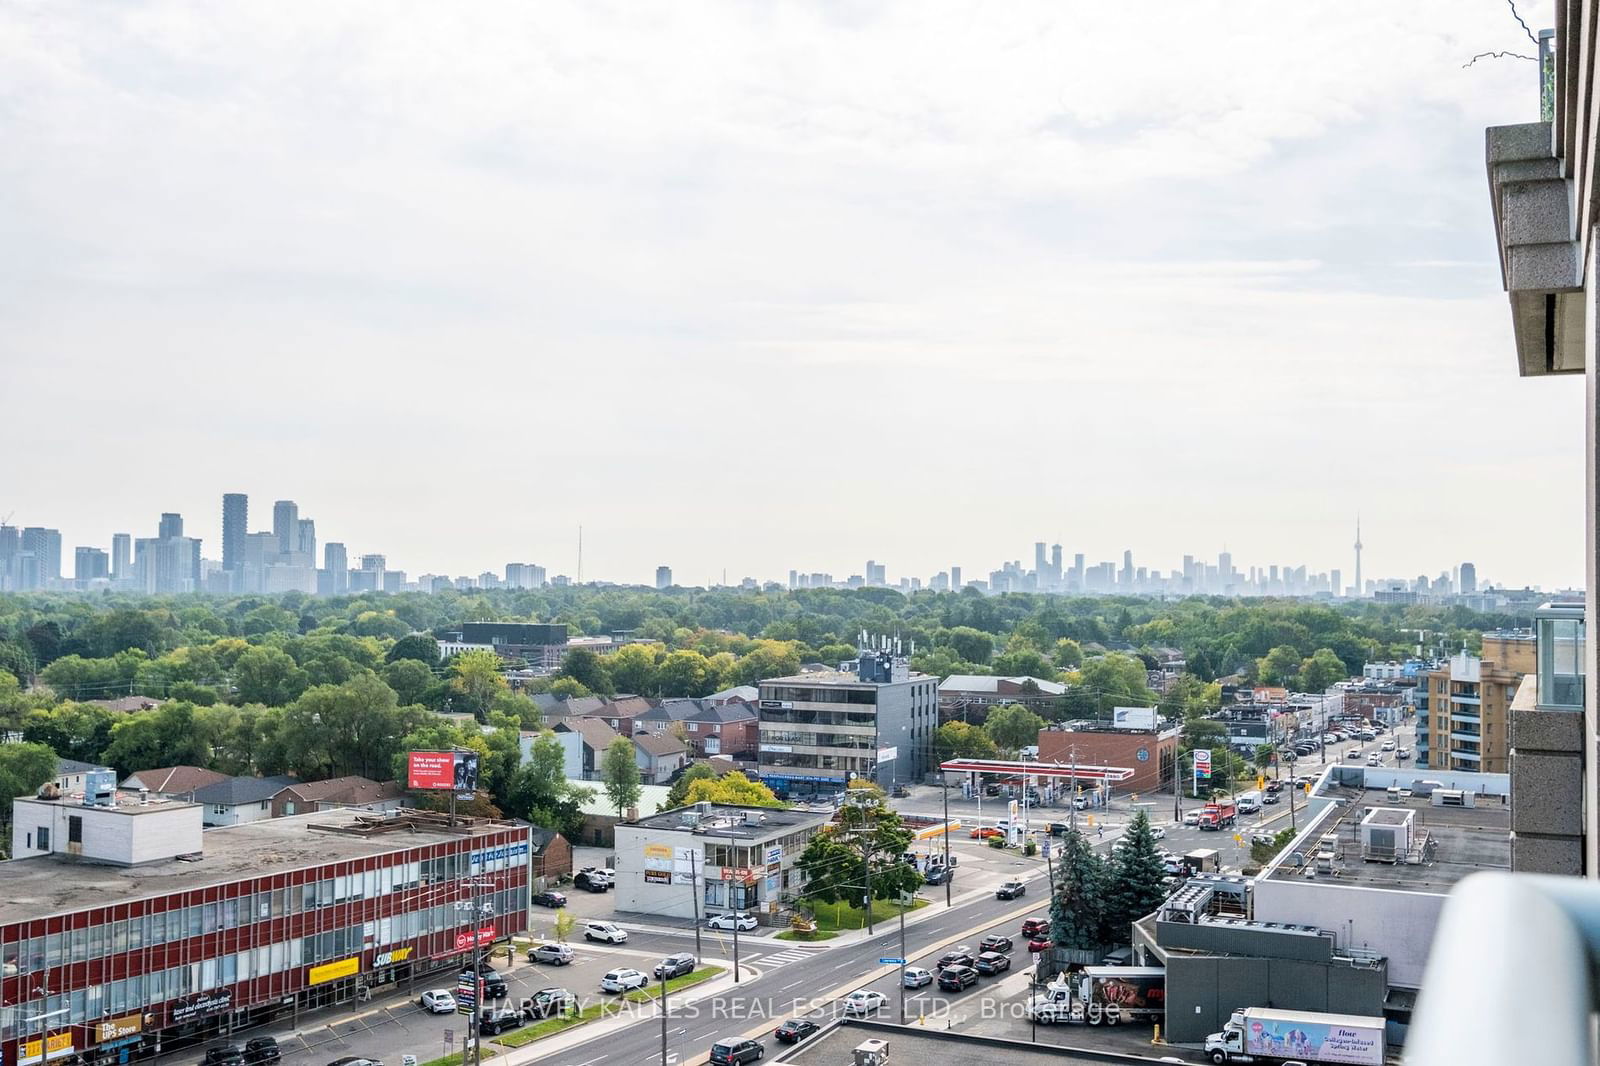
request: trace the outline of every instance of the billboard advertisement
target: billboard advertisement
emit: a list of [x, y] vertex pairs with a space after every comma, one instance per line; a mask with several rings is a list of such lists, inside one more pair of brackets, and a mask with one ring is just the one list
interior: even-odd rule
[[1361, 1066], [1382, 1066], [1385, 1056], [1381, 1030], [1377, 1027], [1331, 1024], [1292, 1019], [1282, 1020], [1248, 1017], [1245, 1039], [1246, 1054]]
[[1155, 731], [1158, 726], [1158, 713], [1155, 707], [1113, 707], [1113, 728], [1148, 731]]
[[451, 791], [466, 794], [474, 793], [478, 787], [479, 755], [473, 751], [451, 751], [435, 752], [413, 751], [408, 756], [408, 785], [409, 789]]
[[652, 884], [670, 885], [673, 881], [674, 851], [672, 847], [667, 845], [647, 844], [643, 849], [644, 882]]

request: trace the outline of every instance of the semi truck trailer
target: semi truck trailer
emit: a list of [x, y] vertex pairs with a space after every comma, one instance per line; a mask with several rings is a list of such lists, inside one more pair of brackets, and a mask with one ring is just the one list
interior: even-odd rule
[[1223, 1031], [1208, 1036], [1203, 1049], [1212, 1063], [1276, 1063], [1291, 1062], [1361, 1066], [1384, 1066], [1386, 1055], [1384, 1018], [1256, 1008], [1248, 1008], [1234, 1012]]

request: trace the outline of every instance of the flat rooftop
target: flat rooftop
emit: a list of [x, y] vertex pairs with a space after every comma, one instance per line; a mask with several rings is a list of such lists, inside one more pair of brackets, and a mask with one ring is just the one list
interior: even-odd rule
[[[941, 1066], [995, 1066], [996, 1062], [1026, 1066], [1060, 1066], [1064, 1058], [1071, 1059], [1071, 1049], [1052, 1044], [1031, 1044], [1026, 1041], [974, 1036], [928, 1028], [908, 1027], [843, 1018], [837, 1023], [811, 1038], [782, 1051], [775, 1061], [813, 1066], [852, 1066], [854, 1049], [867, 1039], [886, 1040], [889, 1063], [937, 1063]], [[1091, 1053], [1097, 1061], [1113, 1061], [1117, 1058], [1102, 1051]]]
[[[768, 836], [776, 832], [808, 827], [818, 827], [831, 821], [833, 811], [820, 812], [798, 809], [782, 809], [713, 804], [709, 815], [697, 812], [694, 806], [682, 807], [641, 818], [635, 824], [639, 827], [659, 831], [674, 831], [716, 838], [752, 839]], [[753, 812], [759, 820], [753, 824], [744, 822], [745, 812]]]
[[104, 865], [55, 854], [0, 861], [0, 924], [157, 896], [342, 860], [376, 856], [449, 840], [481, 836], [513, 826], [510, 822], [483, 822], [451, 831], [427, 827], [362, 836], [311, 829], [312, 825], [354, 827], [361, 821], [381, 818], [369, 811], [341, 810], [263, 820], [239, 826], [206, 830], [202, 837], [203, 852], [196, 861], [173, 859], [132, 867]]
[[[1320, 841], [1332, 838], [1336, 854], [1333, 875], [1319, 873], [1312, 883], [1329, 883], [1443, 894], [1468, 874], [1486, 870], [1508, 871], [1511, 867], [1510, 810], [1498, 796], [1478, 795], [1476, 807], [1435, 807], [1430, 798], [1416, 796], [1391, 799], [1384, 789], [1336, 785], [1329, 782], [1316, 795], [1344, 802], [1285, 849], [1282, 860], [1271, 869], [1269, 880], [1303, 881], [1305, 866], [1294, 861], [1293, 853], [1300, 853], [1313, 868]], [[1419, 863], [1364, 861], [1358, 827], [1369, 809], [1377, 808], [1414, 811], [1414, 829], [1426, 833], [1435, 846], [1432, 858]], [[1384, 814], [1376, 824], [1399, 824], [1400, 818]]]
[[[885, 682], [863, 681], [855, 671], [844, 671], [833, 669], [826, 669], [782, 677], [761, 679], [760, 684], [764, 685], [773, 684], [812, 685], [822, 684], [831, 685], [855, 685], [865, 687], [875, 687], [886, 684], [905, 683], [903, 682]], [[906, 681], [928, 679], [934, 676], [916, 671], [910, 671]]]

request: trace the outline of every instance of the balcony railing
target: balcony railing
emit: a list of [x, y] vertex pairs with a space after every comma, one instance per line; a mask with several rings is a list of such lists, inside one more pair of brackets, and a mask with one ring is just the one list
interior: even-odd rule
[[[1506, 1066], [1507, 1062], [1543, 1066], [1576, 1066], [1593, 1062], [1589, 1023], [1600, 1002], [1595, 979], [1600, 967], [1600, 884], [1586, 879], [1482, 872], [1462, 880], [1451, 892], [1438, 923], [1405, 1050], [1407, 1066]], [[1537, 974], [1537, 1020], [1529, 1015], [1529, 974]], [[1462, 1013], [1470, 1005], [1470, 1020]]]

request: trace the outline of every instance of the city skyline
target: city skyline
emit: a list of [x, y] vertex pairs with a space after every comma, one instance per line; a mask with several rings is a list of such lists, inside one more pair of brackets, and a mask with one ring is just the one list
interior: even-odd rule
[[[250, 529], [250, 493], [221, 493], [215, 528], [178, 512], [159, 512], [154, 539], [120, 530], [103, 544], [83, 543], [63, 535], [56, 527], [0, 525], [0, 588], [38, 587], [20, 577], [20, 552], [35, 556], [47, 533], [61, 579], [140, 576], [138, 590], [154, 592], [268, 593], [298, 590], [326, 595], [375, 590], [403, 591], [422, 579], [447, 578], [458, 587], [535, 587], [548, 581], [578, 581], [576, 550], [569, 569], [529, 559], [490, 563], [485, 555], [465, 567], [414, 566], [387, 552], [352, 551], [344, 539], [318, 542], [316, 520], [293, 499], [276, 499], [256, 510], [258, 529]], [[1363, 544], [1358, 517], [1350, 566], [1319, 566], [1298, 560], [1250, 561], [1224, 547], [1208, 557], [1185, 551], [1175, 564], [1151, 564], [1129, 547], [1108, 559], [1055, 542], [1033, 541], [1032, 559], [1019, 555], [978, 564], [956, 563], [920, 572], [879, 558], [837, 570], [814, 570], [797, 566], [696, 577], [693, 569], [658, 563], [640, 578], [596, 568], [591, 554], [583, 581], [614, 584], [702, 586], [776, 583], [788, 587], [857, 586], [945, 590], [973, 585], [987, 592], [1030, 591], [1072, 594], [1369, 596], [1376, 590], [1415, 590], [1436, 595], [1468, 593], [1480, 588], [1573, 587], [1500, 578], [1465, 557], [1413, 573], [1363, 571]], [[160, 562], [161, 581], [154, 578], [157, 550], [182, 553]], [[227, 584], [210, 575], [216, 571], [233, 575]], [[194, 536], [214, 528], [215, 536]]]

